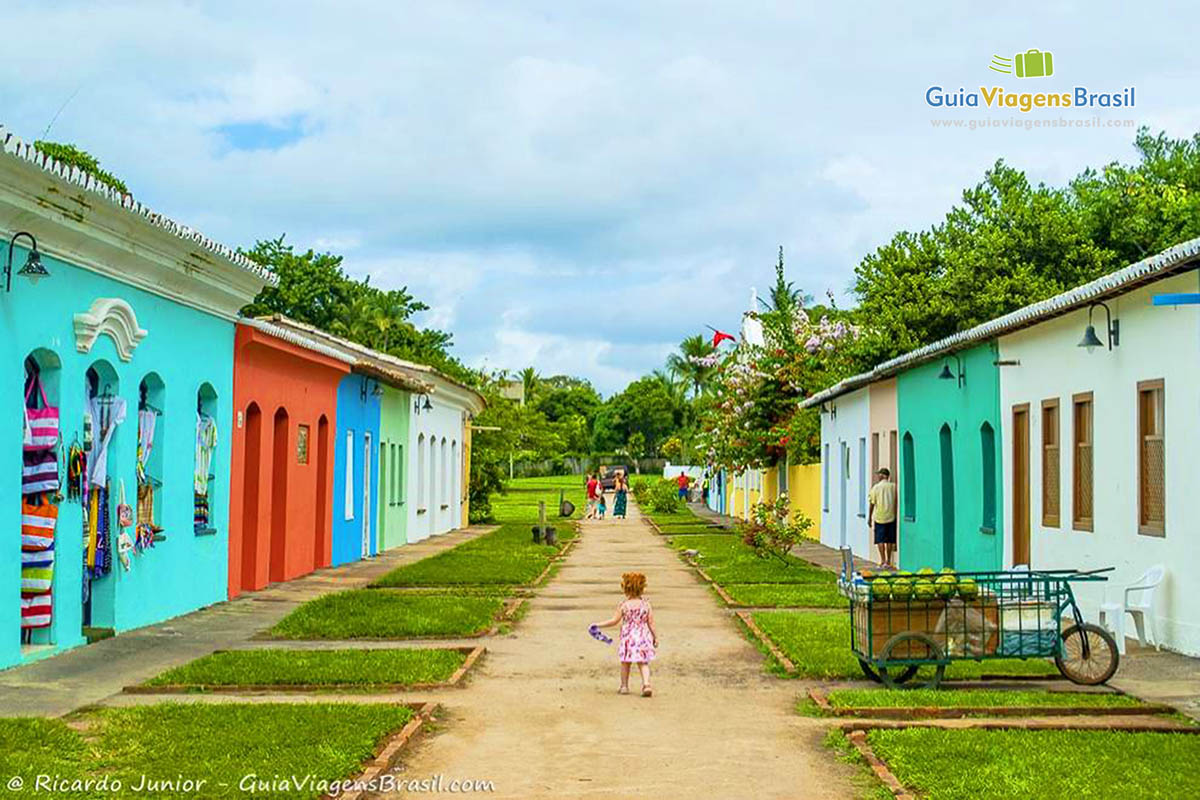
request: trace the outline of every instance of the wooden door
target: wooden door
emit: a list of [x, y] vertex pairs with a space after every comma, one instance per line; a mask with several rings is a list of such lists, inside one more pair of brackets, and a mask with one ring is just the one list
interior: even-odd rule
[[1013, 407], [1012, 473], [1013, 565], [1030, 564], [1030, 475], [1029, 404], [1022, 404]]

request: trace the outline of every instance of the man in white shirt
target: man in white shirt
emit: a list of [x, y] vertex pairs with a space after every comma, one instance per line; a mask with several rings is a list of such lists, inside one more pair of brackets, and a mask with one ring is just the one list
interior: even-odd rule
[[897, 539], [896, 508], [896, 486], [891, 480], [890, 471], [886, 468], [879, 468], [877, 475], [877, 481], [872, 487], [869, 494], [868, 526], [874, 530], [874, 543], [878, 546], [881, 565], [896, 568], [894, 563]]

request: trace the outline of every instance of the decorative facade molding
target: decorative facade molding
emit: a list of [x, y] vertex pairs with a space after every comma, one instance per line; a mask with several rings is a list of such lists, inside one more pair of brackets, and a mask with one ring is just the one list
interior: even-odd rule
[[96, 298], [87, 312], [82, 312], [74, 314], [74, 326], [77, 350], [81, 353], [89, 353], [99, 335], [106, 334], [114, 341], [119, 358], [126, 362], [131, 360], [133, 352], [148, 332], [139, 326], [133, 308], [124, 300], [117, 298]]

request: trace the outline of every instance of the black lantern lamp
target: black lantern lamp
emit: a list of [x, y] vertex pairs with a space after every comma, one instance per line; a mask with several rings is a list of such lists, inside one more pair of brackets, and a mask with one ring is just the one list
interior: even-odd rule
[[15, 242], [19, 237], [27, 237], [32, 244], [25, 263], [17, 273], [20, 276], [28, 278], [33, 285], [40, 279], [51, 275], [41, 262], [41, 257], [35, 237], [30, 233], [22, 231], [16, 233], [11, 237], [5, 269], [5, 280], [6, 292], [11, 292], [12, 265]]
[[957, 367], [957, 372], [952, 371], [949, 365], [948, 361], [944, 362], [943, 367], [938, 376], [938, 380], [957, 380], [957, 386], [962, 387], [965, 383], [965, 373], [961, 359], [955, 352], [950, 355], [955, 359]]
[[1097, 348], [1105, 346], [1105, 342], [1097, 334], [1093, 321], [1093, 314], [1095, 307], [1100, 306], [1106, 311], [1106, 329], [1107, 349], [1111, 351], [1114, 347], [1119, 346], [1119, 320], [1112, 319], [1111, 311], [1105, 302], [1097, 302], [1090, 305], [1088, 311], [1088, 323], [1083, 337], [1078, 346], [1085, 348], [1090, 354]]
[[433, 407], [428, 395], [429, 394], [419, 394], [414, 401], [414, 412], [419, 413], [422, 411], [430, 411]]

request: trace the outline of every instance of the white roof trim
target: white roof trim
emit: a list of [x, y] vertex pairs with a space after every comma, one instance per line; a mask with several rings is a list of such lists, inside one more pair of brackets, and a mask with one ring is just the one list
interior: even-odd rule
[[813, 407], [862, 386], [892, 375], [948, 352], [955, 351], [1055, 317], [1101, 298], [1124, 293], [1145, 282], [1162, 279], [1186, 268], [1193, 268], [1200, 255], [1200, 237], [1182, 242], [1164, 251], [1055, 296], [1032, 304], [882, 363], [870, 371], [847, 378], [801, 402], [801, 408]]
[[278, 283], [274, 273], [228, 246], [211, 239], [194, 229], [155, 212], [134, 199], [131, 194], [122, 193], [99, 181], [95, 176], [76, 167], [64, 164], [35, 149], [33, 145], [23, 141], [0, 124], [0, 151], [10, 157], [19, 158], [85, 190], [101, 196], [113, 204], [182, 239], [195, 244], [272, 285]]
[[356, 365], [358, 360], [338, 349], [301, 335], [294, 331], [261, 319], [241, 317], [238, 322], [253, 328], [289, 343], [315, 352], [351, 366]]

